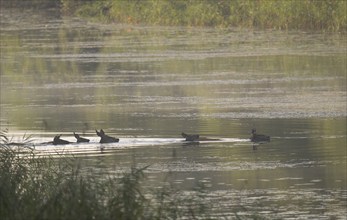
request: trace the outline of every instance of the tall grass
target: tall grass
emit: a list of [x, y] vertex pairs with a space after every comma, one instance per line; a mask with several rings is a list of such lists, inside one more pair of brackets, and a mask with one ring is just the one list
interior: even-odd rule
[[314, 30], [338, 32], [347, 32], [347, 0], [100, 0], [96, 1], [90, 0], [12, 0], [10, 1], [1, 1], [1, 7], [15, 7], [44, 9], [49, 7], [60, 8], [63, 14], [76, 15], [93, 20], [108, 22], [139, 24], [160, 25], [201, 26], [226, 27], [233, 27], [267, 29], [302, 30]]
[[[5, 131], [1, 131], [0, 154], [0, 219], [5, 220], [38, 219], [114, 219], [122, 220], [151, 219], [179, 219], [183, 218], [193, 219], [203, 217], [208, 220], [208, 206], [202, 202], [197, 202], [191, 198], [181, 198], [178, 191], [169, 185], [164, 185], [161, 189], [151, 190], [142, 187], [145, 176], [146, 167], [140, 169], [133, 167], [120, 178], [108, 175], [103, 176], [99, 173], [83, 173], [78, 159], [73, 157], [62, 157], [58, 159], [38, 157], [33, 149], [22, 146], [15, 146], [8, 145], [8, 135]], [[197, 196], [203, 197], [204, 193], [196, 191]]]
[[[347, 1], [343, 0], [332, 0], [328, 1], [322, 0], [196, 0], [146, 0], [142, 1], [134, 0], [103, 0], [94, 2], [81, 3], [75, 8], [74, 13], [80, 16], [95, 19], [99, 19], [109, 22], [154, 24], [163, 25], [204, 26], [239, 27], [267, 29], [304, 30], [319, 30], [339, 32], [347, 32]], [[67, 4], [73, 0], [61, 0]]]

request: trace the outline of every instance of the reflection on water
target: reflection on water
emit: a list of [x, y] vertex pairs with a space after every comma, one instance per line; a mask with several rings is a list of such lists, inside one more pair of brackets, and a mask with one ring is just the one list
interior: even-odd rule
[[[1, 39], [1, 128], [10, 128], [11, 133], [18, 139], [25, 132], [35, 135], [35, 150], [39, 155], [72, 154], [78, 157], [85, 168], [116, 174], [122, 173], [135, 163], [140, 167], [151, 166], [145, 171], [148, 175], [147, 187], [156, 187], [159, 182], [166, 180], [188, 192], [195, 186], [202, 183], [209, 189], [208, 198], [217, 217], [233, 215], [238, 210], [238, 216], [257, 214], [274, 218], [343, 218], [346, 211], [347, 188], [346, 183], [346, 48], [345, 35], [271, 31], [242, 31], [193, 28], [139, 27], [120, 25], [98, 25], [67, 18], [13, 11], [2, 11], [0, 15]], [[61, 146], [39, 145], [50, 140], [57, 134], [71, 141], [75, 141], [72, 135], [73, 130], [90, 139], [90, 143]], [[205, 136], [221, 138], [221, 141], [189, 145], [179, 136], [182, 131], [189, 133], [199, 133]], [[254, 126], [260, 132], [271, 136], [271, 143], [258, 145], [255, 151], [248, 139]], [[101, 128], [120, 139], [120, 143], [100, 145], [94, 131]]]

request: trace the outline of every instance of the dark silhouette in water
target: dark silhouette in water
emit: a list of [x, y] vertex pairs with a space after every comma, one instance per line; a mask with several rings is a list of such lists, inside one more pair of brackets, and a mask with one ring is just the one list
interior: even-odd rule
[[197, 134], [192, 134], [194, 135], [187, 134], [183, 132], [181, 134], [183, 138], [185, 138], [186, 141], [198, 141], [200, 136]]
[[256, 130], [254, 127], [251, 132], [251, 135], [250, 139], [252, 143], [253, 141], [253, 150], [257, 150], [257, 147], [258, 143], [261, 144], [265, 142], [270, 142], [270, 136], [265, 135], [261, 134], [256, 134]]
[[183, 132], [181, 134], [183, 138], [184, 136], [186, 142], [187, 141], [193, 142], [202, 141], [217, 141], [221, 139], [212, 138], [202, 137], [201, 138], [199, 134], [187, 134]]
[[116, 138], [106, 135], [104, 131], [103, 130], [102, 128], [99, 133], [96, 129], [96, 133], [100, 138], [101, 136], [100, 143], [112, 143], [119, 142], [119, 140], [120, 139]]
[[79, 136], [79, 135], [74, 132], [73, 133], [74, 135], [77, 140], [77, 143], [87, 142], [91, 141], [90, 140]]
[[54, 138], [52, 143], [54, 144], [52, 145], [65, 145], [71, 143], [69, 141], [61, 139], [60, 138], [61, 135], [56, 135]]
[[253, 128], [251, 133], [252, 133], [251, 137], [250, 138], [251, 141], [256, 143], [263, 142], [270, 142], [270, 136], [260, 134], [256, 134], [256, 130], [257, 129]]

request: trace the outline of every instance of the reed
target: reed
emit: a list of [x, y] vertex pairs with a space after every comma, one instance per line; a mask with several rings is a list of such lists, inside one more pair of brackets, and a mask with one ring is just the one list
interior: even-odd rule
[[[0, 154], [0, 219], [7, 220], [36, 219], [130, 219], [179, 219], [183, 217], [193, 219], [199, 216], [206, 216], [209, 211], [206, 205], [200, 205], [204, 202], [198, 202], [192, 197], [180, 197], [180, 191], [172, 187], [168, 184], [156, 190], [149, 190], [141, 186], [146, 176], [144, 172], [148, 167], [138, 168], [134, 166], [120, 177], [97, 173], [84, 173], [78, 158], [62, 156], [58, 159], [37, 156], [32, 148], [26, 148], [22, 145], [16, 147], [7, 145], [9, 139], [7, 131], [1, 131]], [[203, 193], [196, 191], [198, 196], [203, 197]]]
[[[346, 14], [347, 2], [344, 0], [322, 1], [316, 0], [254, 0], [201, 0], [197, 1], [183, 0], [147, 0], [143, 1], [131, 0], [126, 1], [120, 0], [104, 0], [102, 1], [79, 3], [78, 7], [75, 7], [74, 14], [90, 19], [97, 19], [108, 22], [157, 25], [205, 26], [222, 27], [235, 27], [265, 29], [302, 30], [319, 30], [337, 32], [347, 32], [347, 21]], [[73, 0], [61, 0], [64, 4]]]
[[15, 0], [1, 2], [1, 7], [32, 8], [42, 10], [48, 8], [56, 8], [66, 15], [75, 15], [92, 20], [107, 22], [154, 25], [204, 26], [219, 27], [230, 27], [264, 29], [301, 30], [336, 32], [347, 32], [347, 1], [343, 0], [140, 0], [100, 0], [96, 1], [90, 0], [29, 0], [27, 1]]

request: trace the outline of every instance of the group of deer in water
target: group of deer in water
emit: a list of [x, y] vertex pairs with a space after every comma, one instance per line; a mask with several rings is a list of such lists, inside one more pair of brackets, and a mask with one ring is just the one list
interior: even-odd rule
[[[181, 134], [184, 139], [185, 137], [185, 141], [190, 142], [211, 141], [217, 141], [221, 139], [212, 138], [202, 137], [201, 138], [199, 134], [187, 134], [183, 132]], [[256, 143], [269, 142], [270, 140], [270, 136], [259, 134], [256, 133], [256, 129], [252, 129], [251, 134], [250, 140], [251, 142]], [[96, 134], [100, 137], [100, 142], [98, 143], [114, 143], [119, 142], [119, 139], [117, 138], [106, 135], [102, 128], [100, 131], [96, 130]], [[47, 142], [56, 145], [62, 145], [69, 144], [72, 143], [66, 140], [60, 139], [61, 135], [56, 135], [53, 140], [52, 142]], [[73, 134], [77, 140], [77, 143], [89, 142], [90, 140], [86, 138], [84, 138], [74, 132]], [[254, 145], [253, 148], [255, 148]]]

